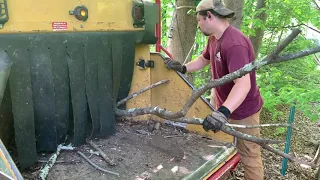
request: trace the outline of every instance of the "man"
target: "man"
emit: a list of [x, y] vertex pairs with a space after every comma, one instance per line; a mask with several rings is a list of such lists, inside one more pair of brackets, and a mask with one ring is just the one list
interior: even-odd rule
[[[206, 47], [202, 54], [194, 60], [182, 66], [178, 61], [166, 60], [166, 65], [168, 69], [173, 69], [182, 73], [191, 72], [201, 69], [211, 63], [212, 79], [218, 79], [241, 68], [255, 59], [253, 46], [248, 38], [242, 32], [228, 24], [228, 18], [234, 17], [234, 12], [226, 7], [218, 0], [202, 0], [196, 8], [198, 24], [200, 29], [205, 36], [210, 36]], [[256, 84], [256, 72], [251, 72], [244, 76], [224, 85], [215, 88], [213, 92], [216, 104], [212, 104], [219, 109], [207, 116], [203, 123], [203, 129], [208, 130], [218, 131], [221, 124], [227, 122], [235, 124], [250, 125], [255, 125], [260, 123], [259, 117], [263, 102], [258, 88]], [[241, 160], [245, 170], [245, 179], [259, 180], [263, 179], [264, 174], [261, 156], [260, 146], [254, 143], [238, 139], [237, 144], [238, 151], [241, 155]], [[256, 136], [260, 136], [260, 129], [236, 129], [239, 131]]]

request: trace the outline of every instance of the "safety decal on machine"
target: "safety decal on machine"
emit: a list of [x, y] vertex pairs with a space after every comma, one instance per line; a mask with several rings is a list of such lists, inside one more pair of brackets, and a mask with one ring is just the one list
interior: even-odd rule
[[68, 27], [67, 22], [52, 22], [52, 30], [55, 31], [64, 31], [68, 29]]

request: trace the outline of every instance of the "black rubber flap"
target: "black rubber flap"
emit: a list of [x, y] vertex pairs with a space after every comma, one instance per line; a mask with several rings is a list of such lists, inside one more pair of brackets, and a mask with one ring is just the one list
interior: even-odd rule
[[6, 44], [1, 44], [2, 48], [6, 48], [7, 51], [10, 58], [13, 62], [10, 73], [9, 79], [10, 91], [11, 93], [12, 109], [14, 120], [15, 136], [20, 166], [22, 169], [27, 167], [31, 165], [37, 161], [35, 129], [34, 120], [34, 112], [33, 97], [31, 76], [30, 69], [29, 56], [29, 52], [27, 48], [29, 45], [29, 41], [27, 37], [17, 35], [13, 36], [5, 35], [0, 37], [2, 42], [7, 42], [6, 47], [2, 47]]
[[71, 95], [71, 99], [73, 115], [73, 144], [76, 146], [83, 144], [85, 141], [86, 136], [87, 118], [87, 104], [85, 88], [85, 68], [83, 48], [83, 38], [75, 36], [70, 36], [67, 41], [67, 52], [68, 56], [67, 61], [68, 64]]
[[70, 98], [71, 100], [70, 93], [69, 78], [67, 58], [69, 58], [67, 55], [66, 43], [67, 41], [66, 36], [62, 36], [58, 34], [49, 34], [46, 43], [49, 48], [52, 70], [53, 82], [54, 86], [53, 89], [54, 93], [54, 97], [56, 130], [56, 134], [58, 145], [65, 141], [69, 126], [69, 120], [72, 113], [70, 113]]
[[123, 44], [123, 48], [121, 75], [120, 80], [120, 84], [118, 96], [118, 101], [128, 96], [129, 92], [131, 88], [131, 84], [133, 76], [134, 65], [135, 51], [135, 45], [134, 38], [131, 36], [126, 36], [125, 39], [126, 39], [126, 43]]
[[115, 127], [114, 129], [115, 124], [114, 109], [113, 111], [114, 106], [113, 81], [113, 66], [112, 46], [112, 42], [110, 36], [103, 36], [102, 39], [102, 46], [104, 50], [103, 52], [102, 50], [102, 57], [104, 58], [99, 59], [98, 70], [99, 95], [100, 119], [100, 133], [101, 137], [105, 137], [109, 135], [111, 135], [115, 133]]
[[50, 55], [49, 49], [46, 45], [46, 36], [34, 36], [30, 38], [30, 55], [29, 55], [31, 67], [32, 88], [33, 94], [35, 118], [36, 135], [37, 145], [37, 151], [56, 151], [57, 144], [56, 129], [54, 95], [53, 76]]
[[88, 39], [87, 43], [85, 43], [84, 48], [85, 70], [85, 76], [86, 94], [88, 102], [90, 114], [90, 118], [92, 123], [92, 128], [90, 136], [90, 138], [94, 138], [99, 136], [100, 132], [100, 117], [99, 98], [99, 94], [97, 90], [99, 89], [98, 78], [98, 68], [99, 62], [103, 59], [102, 55], [102, 51], [104, 51], [101, 41], [97, 36], [95, 36]]
[[123, 59], [123, 45], [124, 47], [123, 39], [124, 41], [123, 37], [119, 38], [113, 38], [111, 39], [112, 47], [112, 53], [113, 79], [113, 87], [114, 99], [115, 103], [114, 101], [115, 104], [118, 96], [120, 85], [122, 69]]

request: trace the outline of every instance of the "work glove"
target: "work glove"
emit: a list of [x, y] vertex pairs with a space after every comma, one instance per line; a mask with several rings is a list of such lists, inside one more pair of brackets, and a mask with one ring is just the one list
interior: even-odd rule
[[187, 66], [182, 65], [180, 62], [172, 60], [169, 58], [165, 58], [165, 62], [167, 69], [170, 69], [168, 70], [172, 69], [182, 73], [183, 74], [185, 74], [187, 70], [186, 67]]
[[211, 130], [215, 132], [215, 133], [220, 131], [222, 127], [226, 124], [228, 119], [230, 115], [230, 112], [226, 107], [222, 106], [217, 111], [213, 111], [212, 114], [207, 116], [204, 120], [202, 125], [204, 130], [207, 131]]

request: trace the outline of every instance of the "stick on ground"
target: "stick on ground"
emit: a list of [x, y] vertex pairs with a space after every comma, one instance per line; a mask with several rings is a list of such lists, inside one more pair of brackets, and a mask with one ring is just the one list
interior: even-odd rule
[[103, 172], [115, 175], [120, 176], [119, 173], [117, 173], [104, 169], [100, 167], [94, 163], [89, 159], [82, 153], [79, 151], [78, 150], [78, 154], [82, 157], [94, 167], [99, 170]]
[[50, 170], [56, 162], [57, 158], [59, 155], [62, 149], [63, 150], [72, 150], [75, 148], [70, 145], [68, 146], [63, 146], [60, 144], [59, 146], [58, 144], [57, 150], [50, 158], [45, 166], [40, 170], [39, 177], [41, 180], [45, 180]]
[[117, 165], [101, 150], [95, 143], [94, 145], [93, 141], [89, 141], [88, 143], [94, 148], [96, 149], [106, 162], [110, 164], [112, 166]]

